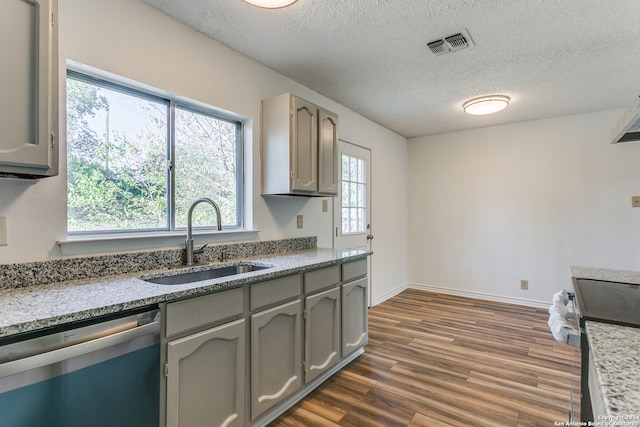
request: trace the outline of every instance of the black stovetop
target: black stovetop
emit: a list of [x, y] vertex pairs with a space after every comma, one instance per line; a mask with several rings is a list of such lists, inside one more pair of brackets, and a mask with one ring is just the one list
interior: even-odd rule
[[640, 328], [640, 285], [588, 279], [573, 278], [573, 282], [578, 309], [583, 321], [590, 320]]

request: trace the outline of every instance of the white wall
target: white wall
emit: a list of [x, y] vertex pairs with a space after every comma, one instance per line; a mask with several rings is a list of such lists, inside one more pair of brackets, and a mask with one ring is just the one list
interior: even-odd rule
[[[549, 301], [553, 293], [562, 288], [571, 289], [569, 266], [573, 265], [640, 270], [640, 209], [631, 208], [631, 196], [640, 194], [640, 143], [609, 145], [609, 132], [621, 115], [622, 110], [603, 112], [522, 123], [409, 139], [409, 281], [413, 286], [442, 287], [454, 293], [476, 294], [510, 300]], [[520, 290], [521, 279], [529, 280], [529, 291]]]
[[[319, 247], [332, 246], [332, 215], [321, 211], [321, 199], [279, 197], [266, 199], [260, 196], [260, 118], [261, 100], [285, 92], [292, 92], [339, 114], [341, 136], [373, 149], [374, 158], [385, 159], [385, 164], [374, 177], [374, 199], [387, 200], [373, 210], [381, 245], [376, 250], [376, 258], [397, 260], [392, 264], [375, 263], [373, 275], [382, 278], [380, 291], [373, 292], [383, 294], [406, 283], [406, 260], [402, 256], [406, 254], [406, 220], [399, 228], [389, 219], [406, 213], [406, 139], [370, 121], [346, 108], [214, 41], [136, 0], [59, 0], [60, 55], [62, 64], [69, 59], [233, 112], [247, 118], [248, 161], [247, 184], [251, 190], [247, 201], [249, 225], [260, 231], [259, 238], [263, 240], [317, 235]], [[66, 167], [63, 140], [60, 176], [34, 181], [0, 179], [0, 215], [7, 218], [9, 246], [0, 247], [0, 263], [45, 259], [62, 255], [56, 241], [66, 239]], [[304, 214], [305, 227], [301, 230], [296, 229], [296, 214]], [[64, 95], [64, 76], [61, 76], [62, 91]]]

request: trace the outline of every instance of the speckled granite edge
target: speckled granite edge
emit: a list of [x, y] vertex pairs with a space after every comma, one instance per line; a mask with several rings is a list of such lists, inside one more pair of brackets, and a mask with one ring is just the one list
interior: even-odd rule
[[[0, 289], [9, 289], [67, 281], [79, 280], [126, 274], [168, 267], [181, 264], [184, 256], [184, 249], [167, 249], [163, 250], [146, 251], [94, 256], [63, 258], [32, 262], [4, 264], [0, 264]], [[315, 248], [317, 244], [317, 237], [300, 238], [215, 245], [206, 247], [203, 254], [198, 255], [198, 261], [202, 263], [208, 263], [219, 259], [222, 250], [229, 254], [231, 259], [309, 249]]]
[[[640, 417], [640, 356], [637, 351], [640, 347], [640, 329], [591, 321], [586, 321], [586, 327], [589, 344], [605, 406], [610, 416], [619, 416]], [[635, 418], [635, 424], [629, 425], [640, 425], [639, 419]]]
[[640, 285], [640, 271], [622, 270], [575, 266], [571, 266], [570, 269], [572, 277], [577, 278], [623, 283], [638, 284]]
[[[361, 250], [339, 249], [322, 249], [313, 248], [282, 253], [261, 255], [246, 258], [241, 261], [270, 265], [269, 269], [247, 273], [237, 276], [224, 277], [186, 284], [169, 286], [153, 284], [144, 280], [149, 276], [172, 274], [173, 269], [166, 269], [139, 274], [134, 273], [122, 276], [61, 282], [38, 286], [31, 286], [0, 290], [0, 339], [10, 336], [124, 311], [206, 294], [310, 270], [366, 258], [371, 252]], [[235, 262], [211, 264], [224, 266]], [[202, 268], [202, 266], [188, 267], [187, 270]]]

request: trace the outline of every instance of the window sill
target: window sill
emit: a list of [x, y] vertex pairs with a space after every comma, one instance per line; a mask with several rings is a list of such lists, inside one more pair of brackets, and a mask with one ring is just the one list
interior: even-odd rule
[[[161, 232], [159, 233], [132, 233], [109, 235], [71, 235], [66, 240], [56, 241], [57, 245], [60, 249], [61, 255], [68, 256], [99, 254], [127, 251], [167, 248], [184, 247], [187, 232]], [[208, 230], [194, 230], [193, 235], [195, 245], [207, 243], [224, 243], [240, 241], [259, 240], [259, 230], [224, 230], [220, 231]]]

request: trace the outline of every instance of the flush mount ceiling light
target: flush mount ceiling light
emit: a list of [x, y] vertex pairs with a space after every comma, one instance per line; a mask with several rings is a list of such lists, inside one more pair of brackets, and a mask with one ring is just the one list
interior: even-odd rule
[[245, 2], [259, 7], [273, 9], [286, 7], [296, 2], [298, 0], [243, 0]]
[[463, 108], [466, 113], [473, 115], [483, 115], [492, 114], [503, 110], [508, 107], [510, 99], [508, 96], [500, 95], [491, 95], [475, 98], [467, 101], [463, 104]]

